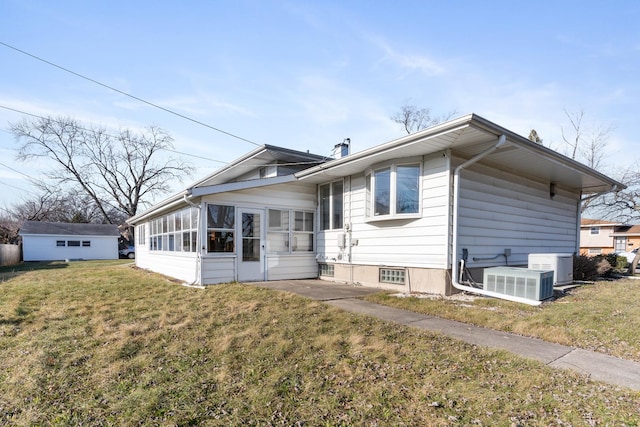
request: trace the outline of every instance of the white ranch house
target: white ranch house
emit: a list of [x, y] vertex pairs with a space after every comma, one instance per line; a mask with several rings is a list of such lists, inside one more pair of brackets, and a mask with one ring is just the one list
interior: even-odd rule
[[579, 249], [580, 206], [582, 198], [625, 187], [617, 181], [477, 115], [471, 114], [360, 152], [332, 159], [273, 146], [260, 147], [128, 221], [136, 227], [136, 265], [197, 285], [210, 285], [225, 282], [317, 278], [404, 291], [449, 294], [482, 281], [483, 268], [499, 266], [526, 266], [530, 253], [577, 253]]
[[120, 233], [116, 225], [106, 224], [64, 223], [35, 221], [24, 221], [18, 233], [22, 237], [23, 257], [24, 261], [50, 261], [76, 259], [95, 260], [118, 259], [118, 241]]

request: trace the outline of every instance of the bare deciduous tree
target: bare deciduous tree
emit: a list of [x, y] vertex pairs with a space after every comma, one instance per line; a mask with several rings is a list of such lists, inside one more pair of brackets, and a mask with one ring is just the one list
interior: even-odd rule
[[84, 128], [76, 120], [67, 117], [57, 118], [25, 118], [20, 122], [10, 124], [11, 130], [21, 143], [17, 157], [20, 162], [39, 157], [53, 161], [54, 166], [47, 175], [49, 183], [44, 185], [49, 191], [44, 193], [57, 194], [61, 188], [69, 192], [75, 191], [87, 197], [82, 203], [90, 202], [99, 212], [105, 222], [118, 223], [124, 218], [135, 215], [140, 205], [153, 195], [168, 192], [171, 188], [170, 183], [181, 180], [192, 173], [193, 167], [184, 161], [170, 157], [163, 159], [161, 151], [173, 149], [172, 138], [164, 130], [152, 126], [137, 134], [129, 130], [120, 131], [116, 136], [108, 134], [104, 128]]
[[[561, 134], [565, 145], [563, 150], [564, 154], [573, 159], [581, 162], [592, 168], [601, 172], [606, 172], [607, 166], [606, 161], [607, 149], [610, 136], [614, 129], [614, 125], [606, 125], [600, 124], [588, 125], [585, 121], [586, 114], [584, 110], [580, 109], [574, 112], [564, 109], [563, 111], [569, 122], [569, 127], [561, 126]], [[581, 209], [583, 213], [600, 211], [609, 195], [604, 197], [586, 199], [582, 204]]]
[[589, 128], [583, 122], [585, 115], [583, 108], [573, 113], [564, 108], [564, 113], [569, 120], [571, 131], [565, 131], [565, 127], [561, 127], [561, 131], [563, 140], [568, 147], [567, 155], [573, 159], [581, 161], [590, 167], [597, 170], [601, 170], [606, 166], [604, 162], [606, 155], [606, 151], [610, 136], [614, 129], [614, 125], [607, 125], [597, 124]]
[[11, 215], [3, 214], [0, 217], [0, 244], [15, 244], [19, 243], [20, 239], [18, 232], [20, 223], [14, 219]]
[[425, 129], [447, 120], [454, 116], [458, 112], [454, 110], [445, 115], [439, 116], [432, 115], [430, 108], [419, 108], [416, 106], [405, 103], [398, 112], [391, 117], [391, 120], [403, 126], [405, 131], [409, 134]]

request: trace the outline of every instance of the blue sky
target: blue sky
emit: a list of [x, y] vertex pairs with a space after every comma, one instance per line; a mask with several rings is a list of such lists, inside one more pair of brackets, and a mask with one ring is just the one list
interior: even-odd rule
[[[0, 41], [113, 87], [259, 144], [271, 144], [328, 155], [334, 145], [349, 137], [354, 152], [400, 137], [404, 130], [389, 119], [405, 102], [430, 109], [437, 115], [456, 110], [461, 115], [475, 113], [525, 136], [535, 127], [547, 146], [563, 151], [561, 129], [570, 126], [564, 112], [584, 109], [586, 126], [615, 126], [610, 136], [607, 160], [611, 168], [637, 161], [637, 128], [640, 98], [640, 1], [548, 1], [526, 2], [502, 1], [188, 1], [55, 1], [3, 0], [0, 4]], [[0, 45], [0, 105], [38, 115], [68, 116], [113, 129], [158, 125], [174, 136], [176, 150], [213, 160], [190, 157], [198, 171], [185, 185], [256, 147], [134, 100]], [[16, 163], [15, 158], [16, 141], [6, 129], [22, 115], [0, 107], [0, 208], [18, 202], [33, 191], [24, 174], [38, 178], [48, 165], [40, 162]]]

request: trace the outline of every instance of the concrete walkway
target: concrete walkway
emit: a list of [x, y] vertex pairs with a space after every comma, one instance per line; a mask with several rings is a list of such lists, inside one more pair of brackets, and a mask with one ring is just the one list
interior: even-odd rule
[[640, 364], [622, 359], [594, 352], [485, 328], [363, 301], [359, 297], [381, 291], [378, 289], [347, 285], [317, 280], [289, 280], [285, 281], [259, 282], [250, 284], [272, 289], [290, 292], [340, 308], [346, 311], [369, 315], [400, 324], [440, 333], [465, 342], [491, 348], [502, 349], [526, 358], [537, 360], [551, 367], [569, 369], [588, 376], [592, 379], [640, 391]]

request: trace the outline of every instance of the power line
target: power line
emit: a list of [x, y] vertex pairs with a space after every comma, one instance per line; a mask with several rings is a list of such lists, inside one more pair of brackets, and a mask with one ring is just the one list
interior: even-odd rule
[[5, 164], [1, 162], [0, 161], [0, 165], [5, 167], [6, 168], [23, 176], [24, 176], [29, 179], [40, 181], [24, 173]]
[[[38, 118], [45, 120], [51, 120], [56, 122], [61, 123], [60, 121], [49, 117], [49, 118], [30, 113], [13, 108], [8, 106], [0, 105], [0, 109], [1, 108], [16, 112], [33, 117]], [[170, 149], [164, 148], [163, 150], [183, 155], [202, 159], [223, 164], [226, 164], [227, 162], [209, 158], [188, 153]], [[95, 130], [81, 127], [77, 128], [90, 132], [95, 132]], [[119, 138], [115, 135], [105, 133], [105, 135], [115, 138]], [[1, 129], [8, 133], [12, 132]]]
[[[60, 121], [50, 117], [46, 117], [16, 109], [8, 106], [0, 105], [1, 108], [43, 120], [50, 120], [58, 123], [62, 123]], [[223, 164], [228, 164], [228, 162], [223, 161], [180, 151], [165, 148], [162, 150], [186, 156], [192, 157]], [[245, 165], [245, 167], [263, 166], [287, 166], [311, 164], [317, 164], [317, 161], [308, 161], [306, 162], [280, 163], [270, 164], [249, 165]], [[78, 129], [84, 130], [90, 132], [95, 132], [95, 130], [78, 126]], [[107, 133], [104, 134], [114, 138], [118, 138], [118, 136]], [[11, 134], [12, 132], [2, 129], [1, 130]]]
[[179, 117], [234, 138], [247, 142], [256, 146], [260, 146], [262, 145], [234, 134], [215, 127], [164, 107], [128, 93], [78, 73], [32, 54], [8, 44], [0, 41], [0, 45], [1, 45], [59, 69], [93, 83], [116, 92], [133, 99]]
[[24, 189], [7, 183], [3, 181], [0, 181], [0, 185], [6, 185], [4, 186], [10, 187], [23, 192], [31, 193], [31, 191], [27, 190]]

